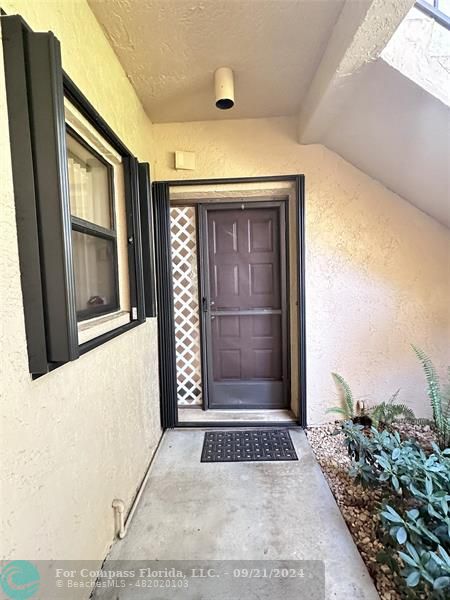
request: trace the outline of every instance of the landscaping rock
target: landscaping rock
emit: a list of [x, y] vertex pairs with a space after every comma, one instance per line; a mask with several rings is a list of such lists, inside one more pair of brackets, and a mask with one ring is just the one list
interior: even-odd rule
[[[381, 527], [378, 511], [383, 499], [384, 492], [382, 488], [365, 488], [358, 484], [349, 476], [348, 472], [351, 462], [344, 444], [344, 436], [340, 433], [332, 435], [338, 429], [338, 425], [329, 424], [318, 427], [309, 428], [306, 432], [311, 446], [344, 518], [378, 591], [382, 600], [404, 600], [408, 597], [399, 589], [394, 576], [388, 566], [377, 562], [377, 554], [384, 550], [384, 545], [378, 537]], [[431, 443], [435, 438], [433, 430], [430, 426], [413, 425], [401, 423], [395, 425], [402, 438], [415, 438], [423, 446], [431, 448]], [[417, 595], [418, 600], [422, 597]]]

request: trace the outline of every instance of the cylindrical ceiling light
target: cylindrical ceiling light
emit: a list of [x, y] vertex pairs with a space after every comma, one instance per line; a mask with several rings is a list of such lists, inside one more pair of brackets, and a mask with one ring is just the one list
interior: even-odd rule
[[232, 69], [228, 67], [220, 67], [215, 72], [214, 78], [215, 80], [215, 90], [216, 108], [223, 110], [231, 109], [234, 105], [234, 78]]

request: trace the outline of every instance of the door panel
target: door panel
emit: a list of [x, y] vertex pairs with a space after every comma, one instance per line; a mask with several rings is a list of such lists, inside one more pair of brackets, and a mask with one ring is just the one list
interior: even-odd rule
[[282, 267], [285, 263], [280, 241], [280, 206], [265, 207], [245, 208], [205, 208], [205, 226], [206, 230], [204, 254], [207, 272], [207, 342], [209, 362], [209, 376], [208, 394], [210, 407], [233, 408], [239, 407], [276, 408], [287, 406], [286, 383], [284, 379], [285, 341], [282, 334], [284, 321], [282, 283]]
[[212, 321], [213, 359], [213, 373], [215, 381], [223, 381], [229, 379], [241, 379], [252, 380], [256, 379], [279, 380], [282, 376], [281, 327], [281, 315], [265, 315], [225, 316], [215, 314]]

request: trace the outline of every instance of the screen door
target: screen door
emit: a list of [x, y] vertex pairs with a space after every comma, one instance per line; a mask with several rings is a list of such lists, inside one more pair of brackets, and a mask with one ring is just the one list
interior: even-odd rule
[[286, 342], [287, 337], [285, 211], [284, 203], [259, 203], [202, 206], [200, 211], [202, 223], [203, 313], [203, 334], [207, 366], [207, 396], [209, 408], [247, 408], [263, 409], [288, 407], [287, 381], [288, 376]]

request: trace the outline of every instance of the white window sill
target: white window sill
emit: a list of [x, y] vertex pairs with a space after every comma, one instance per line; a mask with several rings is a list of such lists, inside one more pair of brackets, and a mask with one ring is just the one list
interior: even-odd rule
[[126, 311], [117, 311], [117, 312], [93, 318], [86, 321], [83, 321], [78, 324], [78, 339], [80, 345], [101, 335], [124, 325], [131, 321], [130, 312]]

